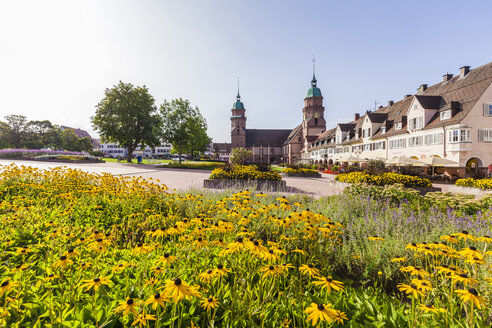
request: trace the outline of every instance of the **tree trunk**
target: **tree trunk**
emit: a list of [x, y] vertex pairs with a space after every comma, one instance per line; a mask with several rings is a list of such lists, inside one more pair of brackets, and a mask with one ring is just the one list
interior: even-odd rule
[[136, 147], [132, 145], [128, 147], [128, 149], [127, 162], [130, 163], [132, 162], [132, 156], [134, 151]]
[[179, 156], [179, 164], [180, 166], [182, 162], [181, 153], [181, 143], [178, 148]]

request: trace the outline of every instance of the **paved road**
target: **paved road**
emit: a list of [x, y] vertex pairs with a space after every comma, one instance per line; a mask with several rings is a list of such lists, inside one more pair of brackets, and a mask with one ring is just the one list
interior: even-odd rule
[[[0, 160], [0, 165], [7, 165], [14, 163], [19, 166], [21, 165], [30, 166], [42, 169], [64, 166], [88, 172], [99, 173], [105, 172], [115, 175], [138, 176], [157, 179], [172, 189], [184, 191], [192, 189], [202, 189], [204, 179], [208, 178], [210, 171], [157, 168], [153, 165], [144, 165], [117, 163], [111, 162], [105, 163], [75, 164], [56, 163], [29, 161]], [[323, 177], [319, 178], [284, 177], [290, 193], [302, 193], [317, 198], [341, 193], [341, 190], [333, 188], [329, 183], [334, 180], [333, 176], [323, 174]]]

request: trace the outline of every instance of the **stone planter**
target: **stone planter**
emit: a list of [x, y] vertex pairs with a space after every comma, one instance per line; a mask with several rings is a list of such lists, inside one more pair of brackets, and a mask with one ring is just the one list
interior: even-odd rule
[[492, 190], [490, 189], [483, 189], [474, 187], [470, 187], [453, 185], [448, 188], [449, 192], [464, 194], [479, 196], [481, 197], [487, 195], [492, 195]]
[[204, 179], [204, 188], [215, 189], [240, 189], [242, 190], [247, 189], [251, 190], [274, 191], [286, 191], [286, 182], [281, 180], [237, 180], [215, 179]]
[[62, 163], [87, 163], [105, 163], [105, 161], [101, 160], [68, 160], [60, 159], [62, 160], [50, 159], [30, 159], [22, 158], [16, 160], [27, 161], [34, 161], [43, 162]]

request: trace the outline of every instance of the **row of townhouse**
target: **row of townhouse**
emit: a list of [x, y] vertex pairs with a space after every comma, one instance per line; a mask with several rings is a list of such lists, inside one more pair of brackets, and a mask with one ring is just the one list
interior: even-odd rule
[[439, 156], [457, 163], [454, 168], [447, 169], [448, 173], [463, 176], [467, 173], [474, 173], [492, 164], [492, 63], [470, 70], [469, 66], [460, 67], [460, 75], [445, 74], [441, 82], [431, 86], [422, 83], [415, 95], [407, 95], [398, 102], [389, 101], [387, 106], [382, 106], [373, 111], [368, 111], [363, 115], [355, 114], [353, 121], [338, 124], [336, 128], [325, 131], [312, 143], [309, 152], [309, 159], [315, 163], [332, 163], [343, 162], [351, 156], [363, 158], [388, 160], [397, 157], [410, 157], [416, 159], [423, 159], [430, 156]]
[[[171, 144], [163, 143], [157, 147], [151, 148], [147, 146], [143, 149], [141, 147], [137, 147], [136, 152], [142, 152], [143, 156], [146, 157], [161, 158], [165, 157], [170, 156], [172, 148]], [[128, 152], [127, 148], [124, 148], [117, 144], [113, 143], [100, 143], [97, 149], [102, 152], [109, 157], [115, 158], [119, 157], [123, 157], [123, 158], [127, 156]]]

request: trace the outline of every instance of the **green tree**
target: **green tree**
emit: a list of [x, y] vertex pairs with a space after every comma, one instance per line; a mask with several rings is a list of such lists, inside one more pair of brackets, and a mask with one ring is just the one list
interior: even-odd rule
[[9, 138], [10, 132], [10, 128], [8, 124], [4, 122], [0, 121], [0, 148], [6, 148], [10, 147]]
[[230, 160], [232, 164], [237, 165], [244, 165], [244, 164], [247, 160], [251, 158], [252, 154], [252, 151], [241, 147], [236, 147], [238, 148], [233, 148]]
[[184, 100], [180, 98], [170, 101], [164, 101], [160, 108], [162, 124], [161, 139], [165, 142], [172, 143], [174, 152], [179, 154], [179, 162], [181, 165], [182, 159], [182, 154], [189, 153], [205, 151], [207, 146], [211, 140], [206, 133], [207, 125], [205, 118], [201, 114], [197, 106], [193, 108], [188, 100]]
[[5, 118], [9, 127], [8, 134], [8, 140], [11, 146], [15, 148], [21, 148], [25, 139], [26, 135], [27, 118], [22, 115], [6, 115]]
[[96, 115], [91, 118], [93, 126], [99, 133], [102, 139], [106, 142], [114, 142], [128, 149], [128, 154], [127, 161], [131, 162], [133, 153], [138, 146], [145, 147], [145, 145], [152, 147], [159, 145], [158, 132], [161, 126], [154, 99], [149, 93], [146, 87], [134, 86], [128, 83], [124, 83], [120, 81], [119, 84], [110, 89], [105, 89], [105, 96], [96, 107]]
[[45, 120], [43, 121], [29, 121], [26, 125], [26, 130], [27, 136], [29, 143], [33, 145], [28, 148], [38, 148], [49, 147], [49, 141], [50, 131], [55, 128], [49, 120]]

